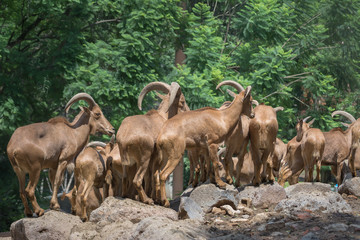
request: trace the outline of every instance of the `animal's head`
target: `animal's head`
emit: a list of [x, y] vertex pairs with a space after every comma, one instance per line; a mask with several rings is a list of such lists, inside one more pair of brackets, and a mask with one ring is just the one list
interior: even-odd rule
[[88, 117], [89, 118], [88, 122], [89, 126], [90, 124], [91, 134], [95, 135], [98, 132], [111, 136], [115, 133], [115, 129], [106, 118], [98, 105], [90, 95], [86, 93], [78, 93], [70, 99], [68, 103], [66, 104], [65, 108], [66, 114], [72, 105], [72, 104], [80, 100], [85, 100], [89, 105], [89, 107], [80, 107], [80, 108]]
[[142, 109], [142, 101], [146, 94], [151, 91], [157, 90], [166, 93], [166, 95], [162, 95], [158, 93], [157, 94], [162, 100], [157, 110], [164, 113], [168, 113], [168, 118], [170, 118], [177, 114], [181, 112], [188, 111], [190, 110], [187, 104], [184, 96], [182, 92], [179, 84], [175, 82], [172, 82], [171, 85], [161, 82], [152, 82], [145, 86], [142, 90], [139, 96], [138, 101], [138, 106], [141, 111]]
[[234, 87], [239, 93], [240, 94], [235, 95], [232, 91], [228, 90], [227, 89], [228, 92], [231, 96], [240, 98], [242, 102], [242, 111], [241, 113], [251, 118], [255, 116], [254, 110], [252, 105], [255, 104], [256, 106], [257, 102], [258, 101], [253, 100], [251, 94], [251, 86], [249, 86], [245, 89], [237, 82], [231, 80], [227, 80], [218, 84], [216, 88], [217, 89], [224, 85], [228, 85]]
[[304, 132], [306, 132], [308, 130], [315, 120], [316, 119], [312, 119], [308, 124], [307, 121], [311, 116], [309, 116], [301, 120], [299, 120], [296, 126], [297, 136], [296, 135], [296, 139], [299, 143], [302, 140]]

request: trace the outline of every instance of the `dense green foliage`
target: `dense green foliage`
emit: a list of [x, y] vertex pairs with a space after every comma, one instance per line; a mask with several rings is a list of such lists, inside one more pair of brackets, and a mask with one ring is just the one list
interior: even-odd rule
[[[181, 86], [191, 110], [206, 106], [219, 107], [225, 99], [231, 99], [222, 92], [215, 90], [215, 86], [221, 81], [230, 79], [238, 81], [245, 86], [252, 85], [254, 98], [269, 105], [285, 107], [285, 111], [278, 114], [280, 131], [279, 136], [286, 142], [295, 135], [294, 126], [298, 118], [310, 115], [317, 119], [314, 125], [325, 131], [340, 125], [329, 116], [333, 110], [346, 110], [358, 118], [360, 106], [359, 94], [360, 28], [360, 1], [312, 0], [253, 0], [249, 1], [231, 0], [186, 1], [186, 9], [180, 8], [180, 1], [156, 0], [104, 0], [96, 1], [88, 0], [34, 1], [3, 0], [0, 5], [0, 163], [1, 173], [0, 230], [7, 230], [10, 223], [21, 216], [23, 207], [18, 196], [17, 180], [6, 157], [6, 146], [13, 132], [17, 127], [36, 122], [45, 121], [52, 117], [63, 114], [64, 103], [81, 90], [92, 95], [114, 127], [118, 128], [124, 117], [141, 113], [136, 106], [137, 96], [144, 85], [153, 81], [178, 82]], [[183, 48], [187, 58], [182, 66], [174, 66], [175, 51]], [[146, 97], [144, 103], [147, 110], [155, 107], [155, 98]]]

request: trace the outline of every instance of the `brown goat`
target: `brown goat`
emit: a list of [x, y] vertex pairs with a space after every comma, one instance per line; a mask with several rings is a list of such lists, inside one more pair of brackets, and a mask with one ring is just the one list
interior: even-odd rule
[[[79, 93], [69, 100], [65, 108], [67, 112], [73, 103], [83, 99], [89, 104], [89, 108], [85, 107], [81, 107], [81, 111], [71, 124], [63, 118], [58, 118], [50, 119], [48, 122], [36, 123], [21, 127], [15, 130], [7, 146], [7, 153], [11, 164], [18, 178], [20, 194], [24, 207], [25, 216], [32, 216], [32, 212], [27, 201], [27, 197], [29, 198], [36, 214], [39, 216], [43, 215], [44, 211], [37, 203], [35, 195], [35, 188], [38, 182], [40, 175], [42, 169], [49, 168], [49, 177], [52, 184], [53, 194], [50, 203], [50, 209], [59, 209], [60, 207], [57, 198], [57, 193], [66, 165], [74, 159], [87, 143], [90, 135], [99, 132], [110, 135], [114, 134], [115, 130], [105, 117], [100, 108], [96, 103], [91, 96], [85, 93]], [[25, 179], [26, 173], [29, 173], [29, 182], [25, 190]]]
[[315, 119], [314, 118], [311, 122], [307, 123], [303, 120], [299, 121], [296, 126], [297, 133], [296, 140], [301, 143], [301, 151], [302, 157], [304, 161], [305, 177], [306, 182], [313, 182], [313, 173], [314, 165], [316, 164], [317, 175], [316, 180], [320, 182], [320, 176], [321, 162], [325, 146], [325, 138], [323, 134], [320, 129], [314, 128], [309, 128]]
[[[170, 87], [168, 84], [160, 82], [155, 82], [147, 85], [141, 92], [138, 99], [138, 106], [141, 111], [141, 104], [144, 97], [147, 93], [153, 90], [159, 90], [168, 94], [162, 97], [162, 102], [157, 110], [151, 110], [144, 115], [131, 116], [124, 119], [117, 133], [117, 143], [119, 147], [123, 167], [128, 168], [135, 165], [137, 170], [132, 182], [137, 190], [141, 201], [148, 204], [153, 204], [153, 200], [147, 196], [142, 186], [144, 177], [149, 168], [149, 164], [154, 153], [156, 140], [161, 128], [166, 120], [181, 112], [189, 110], [178, 83], [173, 82]], [[123, 184], [122, 192], [124, 196], [126, 193], [126, 186]]]
[[279, 176], [279, 172], [281, 164], [281, 163], [285, 157], [287, 149], [287, 146], [281, 139], [277, 138], [276, 139], [274, 151], [272, 157], [273, 172], [274, 176], [278, 178]]
[[351, 135], [350, 151], [349, 162], [349, 167], [353, 177], [356, 177], [356, 169], [359, 169], [360, 165], [360, 149], [360, 117], [356, 120], [350, 113], [343, 111], [336, 111], [332, 113], [332, 117], [333, 116], [337, 114], [342, 115], [349, 119], [351, 123], [346, 131], [350, 131], [349, 135]]
[[264, 181], [268, 180], [271, 182], [275, 181], [273, 174], [273, 164], [271, 159], [275, 148], [276, 137], [278, 130], [278, 124], [277, 119], [276, 112], [284, 109], [281, 107], [274, 108], [262, 104], [254, 108], [255, 118], [251, 119], [249, 126], [250, 142], [251, 140], [250, 148], [252, 159], [254, 163], [255, 177], [253, 182], [254, 186], [260, 184], [261, 180], [261, 168], [263, 169], [262, 180]]
[[296, 140], [296, 137], [295, 137], [289, 141], [287, 145], [287, 149], [286, 154], [282, 161], [281, 162], [278, 181], [279, 185], [284, 186], [284, 185], [287, 179], [288, 180], [290, 184], [294, 184], [298, 182], [298, 178], [301, 173], [304, 169], [304, 163], [301, 152], [301, 143]]
[[[110, 166], [110, 162], [108, 162], [107, 153], [110, 153], [114, 146], [114, 138], [107, 144], [100, 142], [93, 142], [89, 143], [85, 149], [78, 155], [75, 161], [75, 185], [72, 191], [73, 197], [72, 207], [76, 205], [76, 195], [80, 194], [81, 204], [80, 203], [81, 209], [80, 217], [83, 221], [87, 221], [88, 217], [88, 205], [87, 201], [90, 192], [94, 189], [96, 196], [100, 196], [99, 189], [103, 187], [103, 193], [102, 195], [104, 199], [109, 196], [109, 188], [111, 183], [112, 177]], [[81, 183], [83, 184], [83, 189], [81, 192], [78, 190]], [[103, 199], [100, 198], [99, 200], [101, 203]]]
[[210, 108], [200, 111], [189, 111], [178, 115], [166, 121], [159, 134], [157, 140], [157, 147], [158, 155], [154, 162], [154, 178], [156, 190], [156, 199], [160, 199], [161, 203], [165, 206], [169, 207], [169, 202], [166, 198], [165, 185], [166, 180], [178, 164], [183, 156], [185, 149], [203, 149], [206, 157], [210, 157], [212, 163], [214, 168], [216, 182], [219, 187], [224, 188], [225, 184], [220, 178], [218, 172], [217, 144], [222, 143], [235, 127], [242, 113], [247, 115], [253, 117], [250, 90], [251, 92], [251, 86], [241, 92], [242, 88], [240, 84], [233, 81], [224, 81], [217, 86], [217, 88], [223, 85], [231, 85], [241, 91], [235, 98], [229, 107], [221, 110]]

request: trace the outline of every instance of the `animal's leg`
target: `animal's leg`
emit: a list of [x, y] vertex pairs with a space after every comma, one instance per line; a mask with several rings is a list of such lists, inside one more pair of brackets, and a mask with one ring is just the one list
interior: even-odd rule
[[50, 203], [50, 208], [54, 210], [56, 210], [60, 209], [60, 206], [57, 199], [57, 195], [58, 189], [60, 185], [64, 171], [66, 167], [67, 163], [66, 161], [61, 161], [63, 162], [60, 162], [57, 169], [55, 178], [54, 182], [53, 191], [52, 197]]
[[270, 152], [266, 154], [268, 155], [263, 157], [266, 157], [265, 163], [266, 161], [266, 168], [267, 166], [266, 170], [267, 180], [272, 183], [275, 181], [274, 175], [273, 172], [273, 163], [272, 158], [273, 152]]
[[261, 180], [261, 172], [262, 164], [260, 158], [259, 152], [253, 149], [251, 153], [252, 158], [254, 166], [254, 174], [253, 185], [257, 186], [258, 185], [260, 184]]
[[199, 160], [200, 162], [199, 156], [200, 158], [198, 151], [194, 150], [190, 151], [188, 151], [189, 155], [189, 157], [191, 156], [190, 164], [192, 161], [192, 164], [194, 169], [189, 171], [195, 171], [195, 178], [194, 176], [191, 182], [189, 179], [189, 183], [188, 185], [192, 184], [193, 187], [196, 187], [198, 183], [199, 179], [200, 171], [200, 167]]
[[48, 174], [52, 189], [53, 189], [54, 185], [54, 182], [56, 173], [56, 169], [49, 168], [51, 169], [48, 170]]
[[29, 182], [27, 187], [25, 191], [26, 191], [27, 195], [30, 200], [33, 207], [34, 211], [38, 216], [42, 216], [44, 214], [44, 210], [38, 205], [35, 194], [35, 189], [40, 177], [40, 175], [41, 171], [39, 167], [38, 169], [33, 169], [33, 171], [29, 173]]
[[356, 177], [355, 161], [355, 156], [356, 148], [352, 148], [351, 151], [349, 158], [349, 167], [353, 177]]
[[246, 148], [248, 143], [248, 139], [246, 140], [244, 140], [244, 142], [240, 149], [238, 156], [238, 160], [236, 168], [236, 179], [235, 186], [238, 187], [241, 185], [240, 182], [241, 170], [243, 166], [245, 154], [246, 154], [247, 150]]
[[202, 153], [201, 155], [199, 155], [200, 164], [200, 168], [201, 174], [200, 180], [202, 183], [206, 182], [208, 174], [207, 170], [207, 166], [206, 162], [205, 157]]
[[87, 179], [85, 182], [83, 190], [80, 196], [81, 200], [81, 217], [80, 217], [83, 222], [84, 220], [84, 222], [88, 220], [87, 213], [87, 199], [89, 194], [93, 187], [93, 179]]
[[[152, 170], [153, 172], [152, 177], [153, 177], [152, 196], [152, 198], [155, 202], [160, 203], [160, 190], [161, 192], [160, 185], [160, 177], [161, 159], [160, 157], [157, 153], [155, 158], [154, 158]], [[159, 151], [158, 152], [159, 154]]]
[[26, 195], [25, 188], [26, 178], [25, 180], [26, 175], [19, 167], [15, 166], [13, 166], [14, 172], [16, 173], [19, 183], [19, 191], [20, 197], [23, 203], [24, 207], [24, 212], [25, 216], [30, 217], [34, 216], [33, 215], [33, 213], [28, 204], [27, 198]]
[[128, 196], [128, 185], [129, 177], [128, 173], [129, 167], [125, 166], [122, 166], [123, 173], [122, 176], [123, 176], [122, 181], [122, 186], [121, 188], [122, 192], [121, 197], [122, 197], [124, 198]]
[[141, 201], [147, 204], [152, 204], [154, 203], [152, 199], [147, 196], [143, 188], [142, 184], [144, 177], [149, 165], [150, 160], [150, 156], [146, 155], [142, 155], [140, 162], [137, 165], [137, 171], [134, 177], [133, 182], [133, 183], [135, 186], [139, 195], [140, 201]]
[[231, 174], [233, 167], [233, 159], [232, 161], [233, 152], [234, 152], [232, 148], [230, 147], [229, 146], [226, 150], [224, 161], [225, 175], [226, 182], [229, 184], [233, 184], [232, 174]]
[[317, 172], [316, 181], [319, 182], [321, 181], [320, 177], [321, 163], [321, 158], [318, 158], [316, 162], [316, 170]]
[[210, 158], [213, 165], [213, 168], [215, 176], [215, 181], [216, 183], [219, 187], [224, 189], [226, 186], [226, 185], [221, 179], [219, 175], [219, 164], [217, 154], [218, 146], [215, 144], [213, 144], [208, 147], [208, 152], [209, 158]]
[[181, 151], [181, 154], [176, 154], [174, 150], [172, 148], [172, 153], [169, 155], [168, 160], [165, 166], [162, 170], [160, 174], [160, 182], [161, 204], [166, 207], [168, 207], [171, 205], [170, 204], [166, 197], [166, 193], [165, 184], [168, 177], [174, 170], [179, 163], [181, 159], [183, 156], [183, 151]]
[[195, 164], [196, 166], [195, 161], [199, 161], [198, 160], [197, 158], [196, 160], [193, 152], [188, 150], [187, 152], [188, 154], [190, 173], [189, 178], [188, 185], [192, 184], [194, 181], [194, 174], [195, 166]]

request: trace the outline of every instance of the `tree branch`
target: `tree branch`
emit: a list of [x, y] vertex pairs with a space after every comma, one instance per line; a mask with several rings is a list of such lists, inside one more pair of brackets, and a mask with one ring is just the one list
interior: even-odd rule
[[27, 27], [17, 39], [11, 42], [10, 42], [12, 37], [10, 38], [8, 43], [7, 48], [11, 48], [23, 41], [29, 32], [35, 28], [43, 19], [40, 17], [38, 17], [34, 22]]
[[297, 34], [297, 33], [301, 31], [301, 29], [313, 20], [320, 16], [321, 15], [320, 13], [316, 15], [302, 25], [288, 38], [282, 46], [283, 49], [287, 43], [291, 40], [293, 36]]
[[121, 19], [117, 18], [115, 19], [111, 19], [101, 20], [89, 25], [82, 28], [81, 30], [83, 30], [90, 27], [94, 26], [98, 24], [106, 23], [111, 22], [120, 22]]

